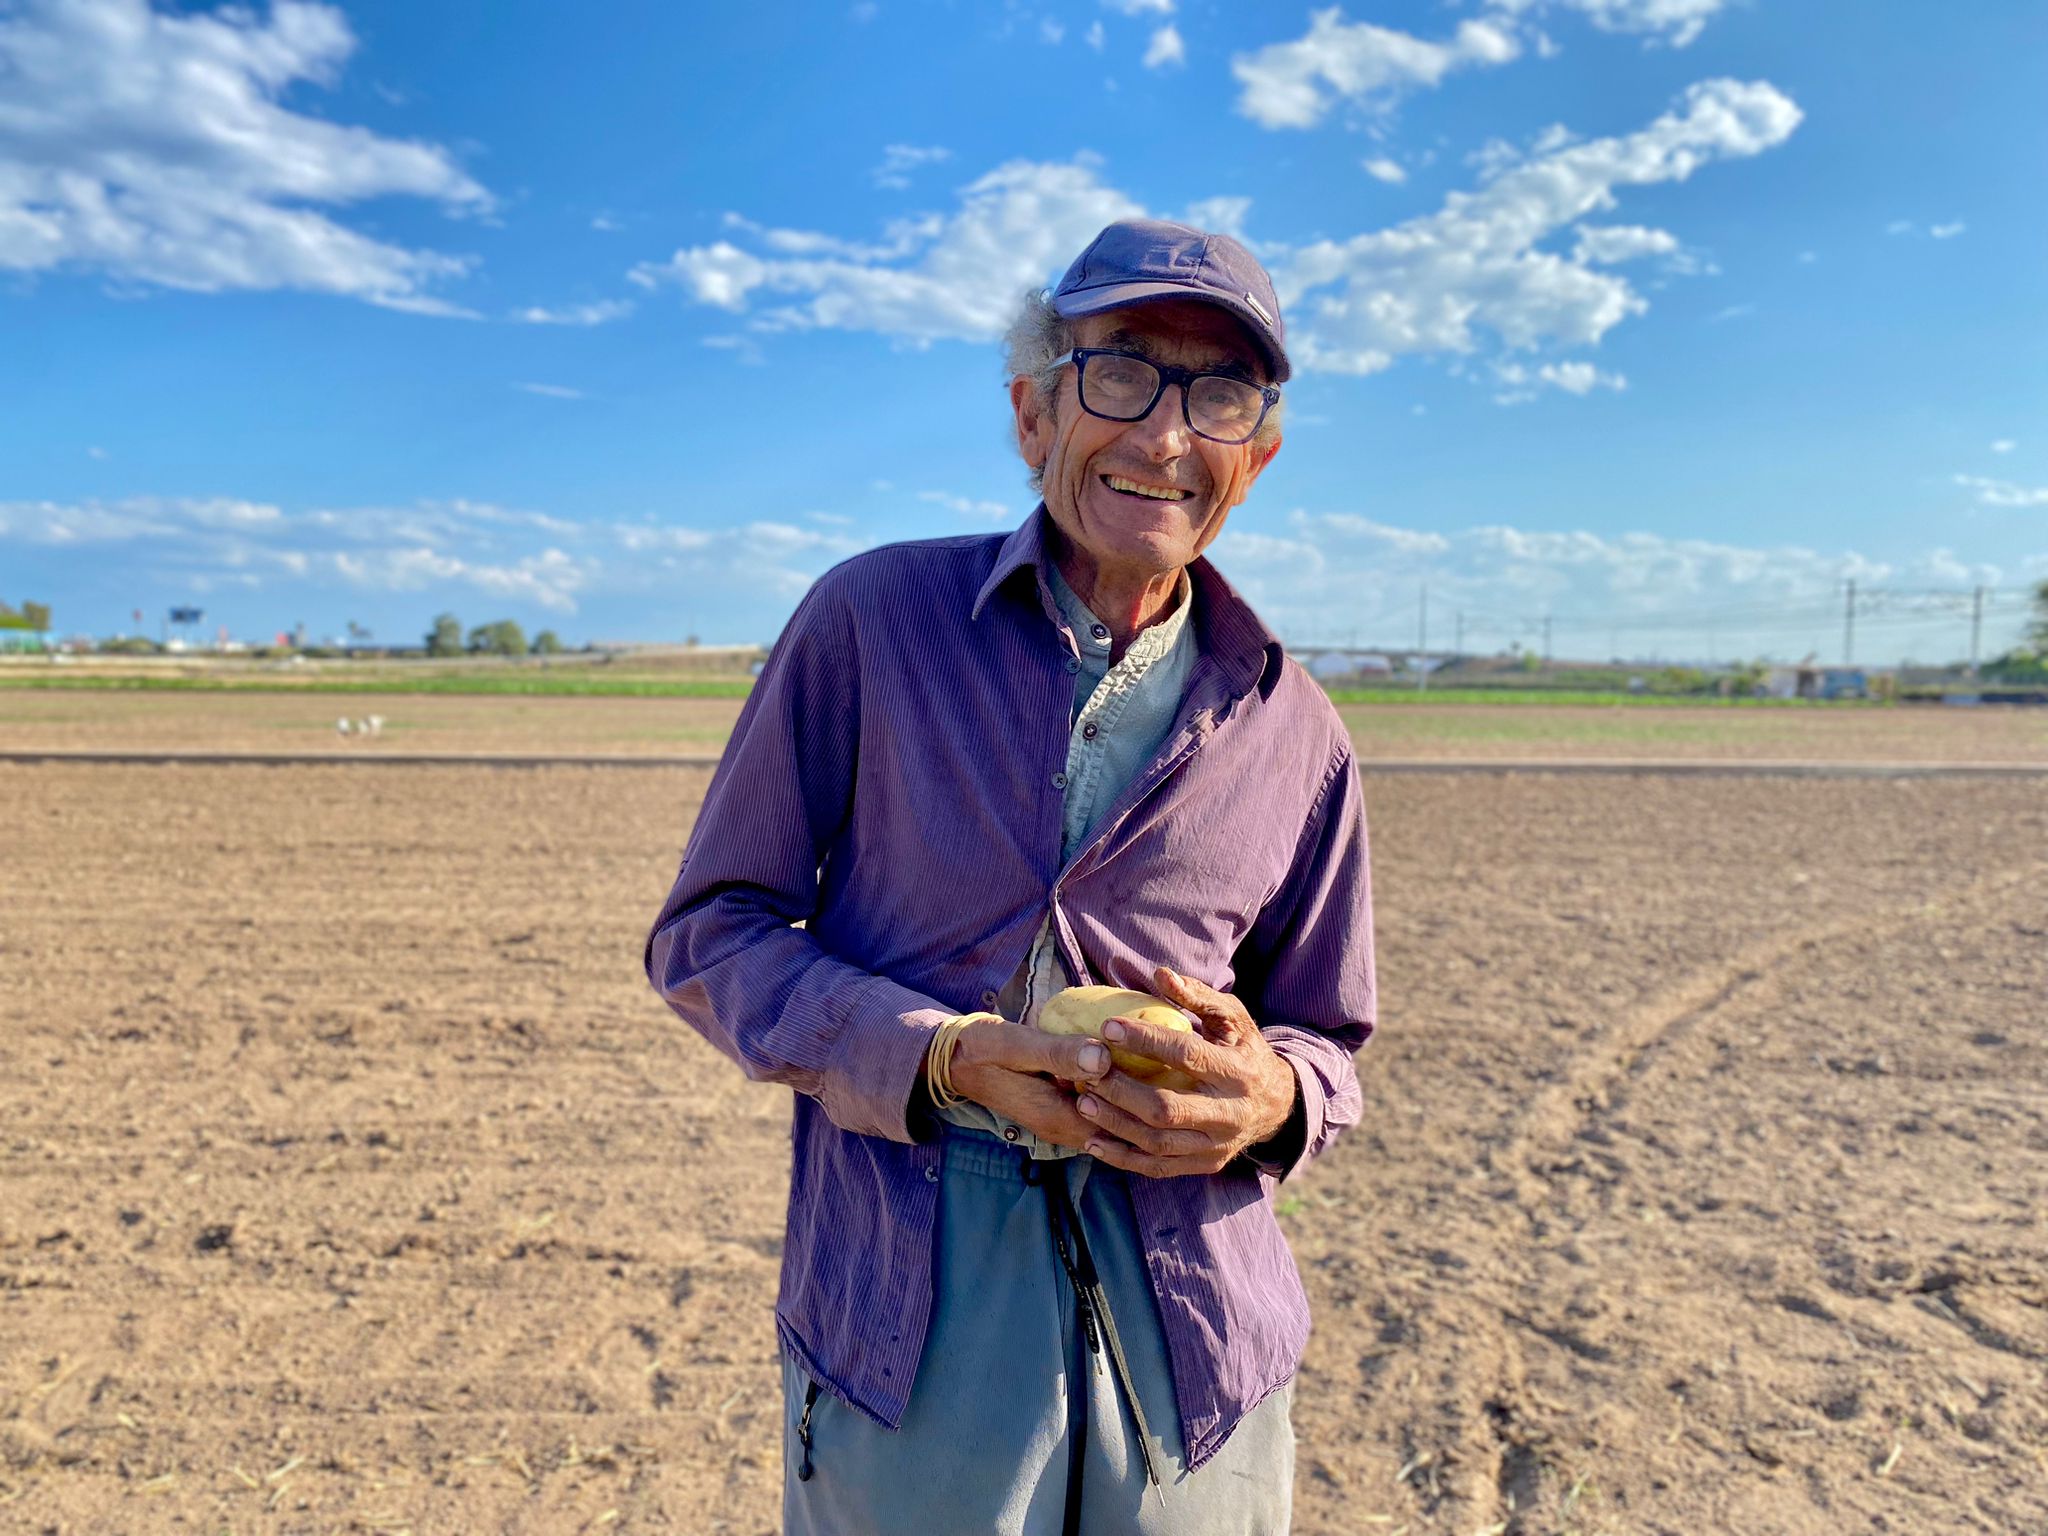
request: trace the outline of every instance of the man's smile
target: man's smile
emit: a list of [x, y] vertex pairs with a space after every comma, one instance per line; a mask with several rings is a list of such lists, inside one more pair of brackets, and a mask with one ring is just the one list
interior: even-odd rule
[[1098, 477], [1106, 487], [1117, 493], [1150, 499], [1179, 502], [1188, 499], [1193, 493], [1189, 490], [1167, 486], [1140, 483], [1122, 476], [1105, 474]]

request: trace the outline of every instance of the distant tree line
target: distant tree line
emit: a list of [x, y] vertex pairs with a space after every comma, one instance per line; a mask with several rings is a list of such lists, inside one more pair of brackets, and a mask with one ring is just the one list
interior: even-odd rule
[[18, 609], [0, 601], [0, 629], [11, 629], [47, 632], [51, 624], [51, 610], [47, 605], [31, 601], [24, 601]]
[[1982, 677], [1996, 681], [2019, 684], [2048, 684], [2048, 579], [2035, 586], [2033, 594], [2033, 618], [2022, 645], [1992, 659], [1981, 668]]
[[566, 648], [552, 629], [540, 631], [529, 643], [521, 625], [515, 620], [503, 619], [476, 626], [465, 633], [458, 618], [453, 613], [444, 613], [437, 616], [425, 639], [427, 654], [438, 657], [471, 654], [510, 656], [558, 654]]

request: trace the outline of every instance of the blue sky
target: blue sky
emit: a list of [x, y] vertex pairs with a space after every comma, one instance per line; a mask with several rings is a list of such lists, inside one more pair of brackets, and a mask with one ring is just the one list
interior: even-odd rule
[[1312, 8], [1170, 0], [747, 6], [359, 3], [232, 8], [122, 0], [0, 0], [0, 599], [50, 602], [60, 632], [111, 633], [189, 603], [235, 635], [419, 634], [445, 608], [470, 625], [506, 615], [572, 640], [768, 640], [821, 569], [879, 541], [1014, 527], [1033, 502], [1009, 439], [996, 339], [1018, 292], [1051, 280], [1104, 221], [1138, 210], [1239, 232], [1276, 274], [1296, 361], [1284, 450], [1209, 553], [1290, 640], [1411, 641], [1426, 585], [1433, 645], [1538, 646], [1546, 614], [1559, 656], [1840, 656], [1844, 582], [1858, 584], [1857, 660], [1966, 655], [1969, 613], [1947, 594], [1987, 586], [1986, 653], [2018, 634], [2024, 588], [2048, 573], [2048, 208], [2038, 192], [2048, 11], [2017, 3], [1940, 10], [1829, 0], [1480, 0]]

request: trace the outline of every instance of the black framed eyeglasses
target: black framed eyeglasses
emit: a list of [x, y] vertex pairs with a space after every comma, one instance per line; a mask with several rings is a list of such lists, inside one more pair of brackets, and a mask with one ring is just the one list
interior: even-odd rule
[[1054, 368], [1071, 361], [1077, 368], [1080, 406], [1090, 414], [1111, 421], [1137, 421], [1149, 416], [1166, 387], [1182, 385], [1183, 415], [1188, 427], [1200, 436], [1224, 445], [1241, 445], [1252, 438], [1282, 394], [1277, 387], [1256, 385], [1236, 376], [1157, 363], [1137, 353], [1115, 349], [1077, 348], [1052, 361]]

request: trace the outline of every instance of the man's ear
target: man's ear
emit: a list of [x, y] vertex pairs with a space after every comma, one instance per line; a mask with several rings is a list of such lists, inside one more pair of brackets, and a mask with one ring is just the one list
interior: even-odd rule
[[1248, 488], [1270, 463], [1280, 450], [1283, 438], [1277, 435], [1260, 452], [1253, 465], [1247, 484]]
[[1011, 379], [1009, 390], [1017, 436], [1017, 446], [1027, 465], [1037, 469], [1045, 463], [1051, 446], [1051, 413], [1043, 408], [1035, 382], [1027, 376], [1019, 375]]

